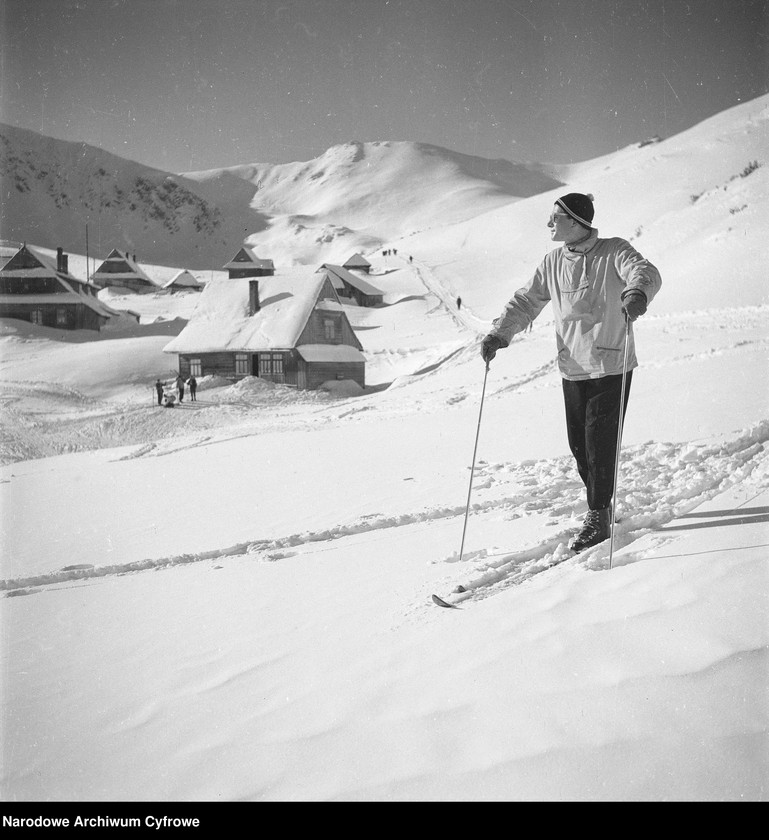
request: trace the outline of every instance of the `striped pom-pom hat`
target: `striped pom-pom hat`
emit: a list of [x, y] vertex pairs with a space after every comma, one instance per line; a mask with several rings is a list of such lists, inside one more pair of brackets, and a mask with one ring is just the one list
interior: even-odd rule
[[570, 193], [557, 199], [556, 202], [570, 217], [586, 228], [591, 228], [594, 215], [593, 194]]

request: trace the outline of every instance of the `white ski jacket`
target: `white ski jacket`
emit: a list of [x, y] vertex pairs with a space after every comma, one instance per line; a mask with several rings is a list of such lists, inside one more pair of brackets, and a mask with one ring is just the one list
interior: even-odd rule
[[[548, 253], [529, 282], [515, 293], [489, 333], [496, 336], [507, 346], [515, 335], [526, 329], [548, 303], [552, 300], [560, 371], [563, 378], [570, 380], [581, 380], [622, 373], [625, 337], [627, 326], [621, 308], [621, 296], [626, 290], [637, 289], [643, 292], [649, 305], [661, 286], [659, 270], [622, 238], [599, 239], [597, 230], [593, 229], [591, 236], [581, 244], [557, 248]], [[628, 350], [628, 371], [637, 366], [632, 330]]]

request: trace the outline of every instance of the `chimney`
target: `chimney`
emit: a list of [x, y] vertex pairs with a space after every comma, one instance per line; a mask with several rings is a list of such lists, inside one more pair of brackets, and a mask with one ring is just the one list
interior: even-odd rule
[[57, 271], [64, 273], [68, 273], [68, 255], [63, 254], [63, 248], [58, 246], [57, 251], [57, 260], [56, 265]]
[[259, 291], [259, 280], [249, 280], [249, 317], [260, 310]]

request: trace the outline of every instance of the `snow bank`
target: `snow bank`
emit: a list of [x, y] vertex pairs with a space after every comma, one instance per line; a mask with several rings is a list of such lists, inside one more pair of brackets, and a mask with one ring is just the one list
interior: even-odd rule
[[319, 387], [319, 390], [329, 393], [337, 397], [353, 397], [362, 395], [365, 391], [358, 383], [352, 380], [345, 380], [335, 381], [332, 380], [323, 382]]

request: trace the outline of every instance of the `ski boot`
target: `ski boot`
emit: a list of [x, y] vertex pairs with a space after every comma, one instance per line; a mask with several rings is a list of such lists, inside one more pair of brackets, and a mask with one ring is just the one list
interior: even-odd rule
[[589, 510], [586, 515], [581, 529], [569, 543], [569, 548], [576, 553], [596, 545], [609, 538], [611, 530], [611, 506], [601, 510]]

